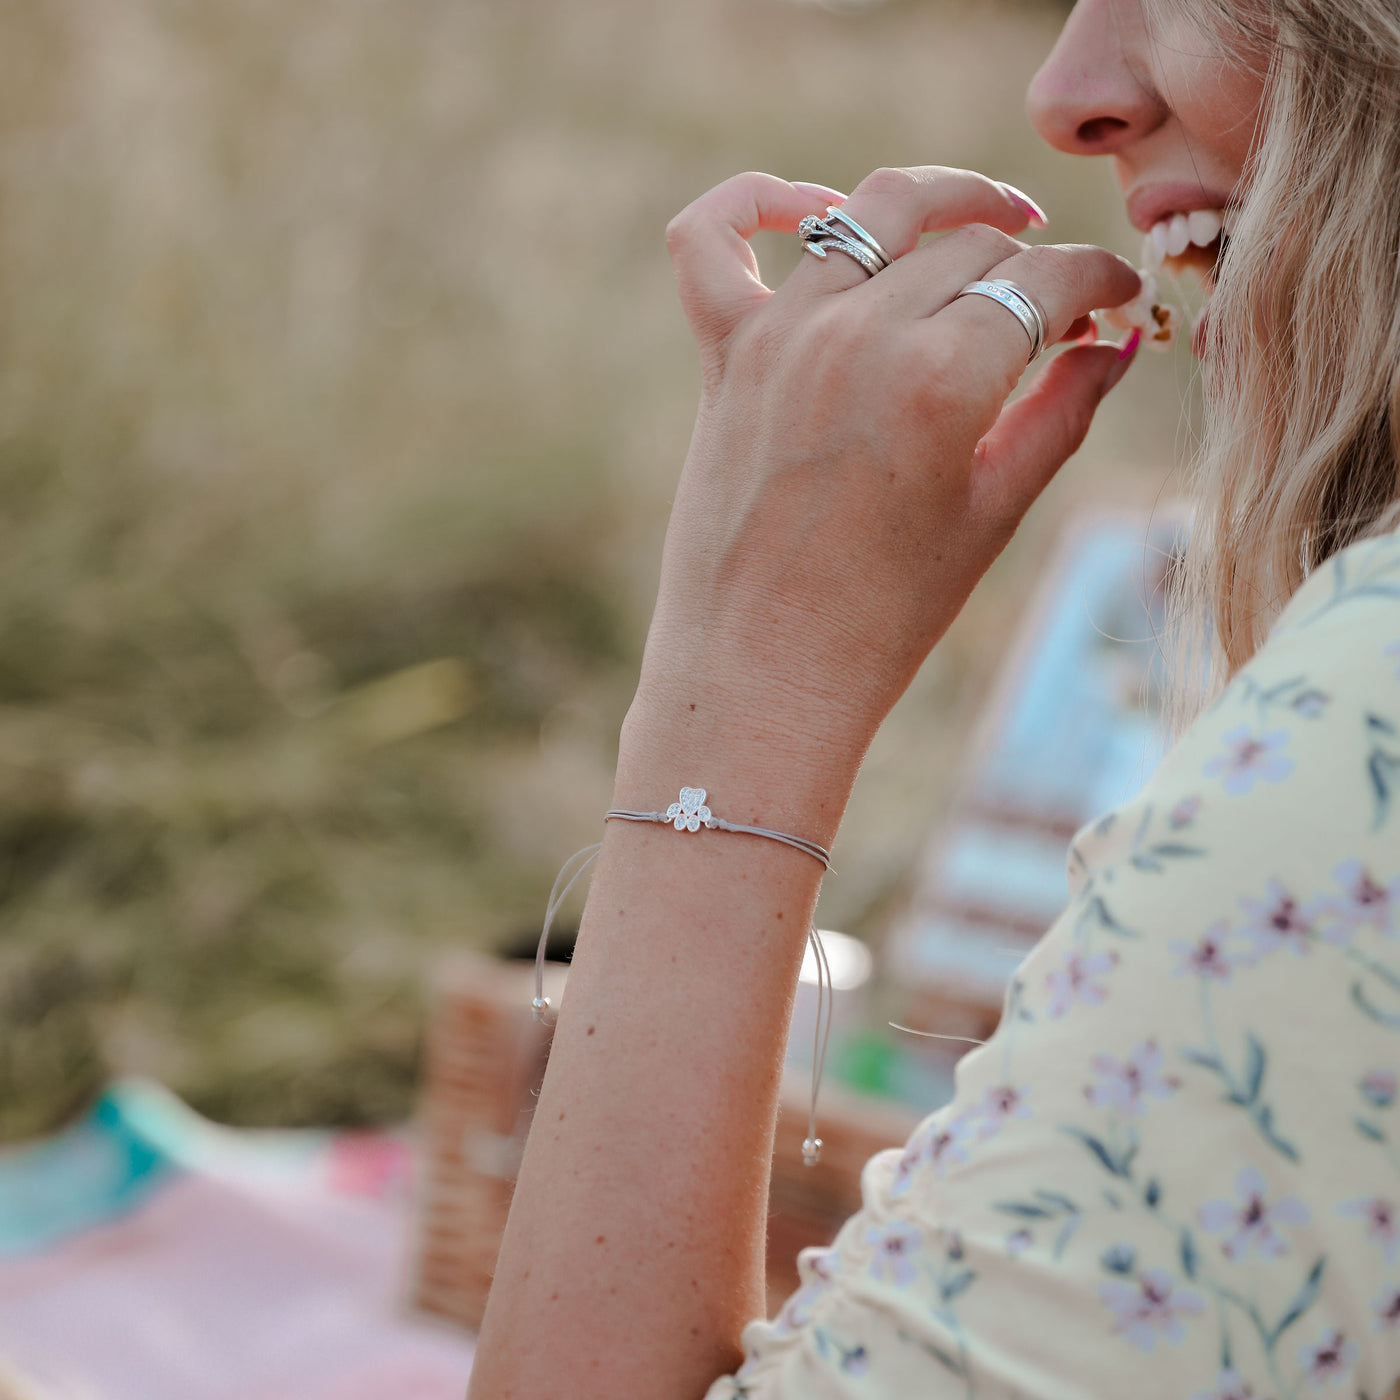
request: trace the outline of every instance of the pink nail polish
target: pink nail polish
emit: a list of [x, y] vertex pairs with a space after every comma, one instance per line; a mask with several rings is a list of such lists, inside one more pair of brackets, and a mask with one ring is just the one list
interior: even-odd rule
[[1045, 228], [1048, 223], [1048, 217], [1038, 204], [1022, 191], [1005, 182], [997, 182], [1010, 200], [1027, 215], [1034, 226]]
[[1134, 330], [1127, 338], [1118, 352], [1115, 362], [1111, 365], [1103, 383], [1101, 396], [1105, 396], [1114, 389], [1126, 375], [1137, 353], [1142, 337], [1141, 330]]

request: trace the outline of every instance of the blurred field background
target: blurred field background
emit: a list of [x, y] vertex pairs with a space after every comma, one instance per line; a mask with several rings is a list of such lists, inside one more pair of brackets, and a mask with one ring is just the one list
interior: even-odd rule
[[[751, 166], [849, 188], [874, 165], [937, 162], [974, 166], [1027, 188], [1051, 210], [1052, 236], [1136, 251], [1108, 170], [1047, 152], [1028, 130], [1021, 97], [1066, 8], [1049, 0], [914, 0], [836, 12], [791, 0], [497, 0], [0, 0], [0, 1138], [22, 1138], [64, 1121], [114, 1072], [153, 1073], [204, 1112], [233, 1123], [352, 1123], [404, 1117], [413, 1102], [425, 972], [444, 947], [505, 947], [535, 927], [558, 862], [595, 836], [653, 587], [668, 500], [687, 442], [697, 378], [661, 239], [669, 215], [721, 177]], [[1049, 492], [883, 732], [856, 793], [821, 922], [877, 940], [917, 845], [946, 800], [970, 721], [1062, 517], [1077, 501], [1153, 502], [1183, 441], [1184, 360], [1146, 360], [1112, 398], [1088, 447]], [[764, 237], [759, 253], [776, 276], [797, 256], [794, 241]]]

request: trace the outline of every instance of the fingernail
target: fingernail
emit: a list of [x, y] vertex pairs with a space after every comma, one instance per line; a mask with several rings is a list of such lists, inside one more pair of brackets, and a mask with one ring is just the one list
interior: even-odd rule
[[1110, 368], [1105, 378], [1101, 397], [1107, 395], [1124, 378], [1136, 355], [1142, 339], [1141, 330], [1134, 330], [1125, 340], [1120, 348], [1114, 364]]
[[844, 202], [848, 196], [830, 187], [814, 182], [792, 181], [793, 187], [804, 192], [813, 194], [835, 203]]
[[1038, 204], [1022, 191], [1005, 182], [998, 182], [1008, 198], [1026, 214], [1033, 225], [1043, 228], [1048, 225], [1048, 217]]

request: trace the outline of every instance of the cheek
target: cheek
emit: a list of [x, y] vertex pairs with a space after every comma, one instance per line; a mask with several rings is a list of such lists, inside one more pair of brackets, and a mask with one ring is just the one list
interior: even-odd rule
[[1211, 123], [1214, 131], [1213, 142], [1216, 153], [1237, 175], [1243, 170], [1258, 134], [1264, 91], [1264, 77], [1240, 64], [1229, 64], [1219, 73], [1216, 85], [1217, 97]]
[[1193, 152], [1209, 164], [1215, 174], [1229, 177], [1232, 184], [1242, 171], [1251, 152], [1263, 100], [1265, 62], [1229, 53], [1220, 36], [1192, 31], [1163, 35], [1155, 46], [1159, 83]]

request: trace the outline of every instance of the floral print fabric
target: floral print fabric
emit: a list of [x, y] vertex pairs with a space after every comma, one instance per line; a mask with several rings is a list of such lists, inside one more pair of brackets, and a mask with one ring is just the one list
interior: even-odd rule
[[829, 1248], [803, 1251], [800, 1288], [775, 1319], [746, 1329], [746, 1364], [710, 1390], [710, 1400], [1012, 1400], [1080, 1400], [1131, 1393], [1194, 1400], [1294, 1400], [1317, 1396], [1383, 1398], [1400, 1375], [1400, 538], [1391, 535], [1347, 549], [1304, 584], [1255, 659], [1171, 752], [1141, 796], [1082, 831], [1070, 848], [1071, 904], [1014, 976], [999, 1032], [960, 1063], [954, 1101], [922, 1124], [904, 1148], [879, 1154], [865, 1167], [862, 1208]]

